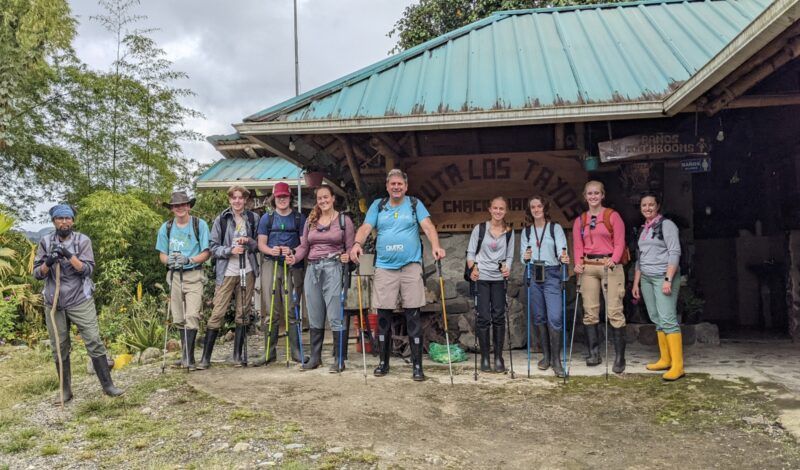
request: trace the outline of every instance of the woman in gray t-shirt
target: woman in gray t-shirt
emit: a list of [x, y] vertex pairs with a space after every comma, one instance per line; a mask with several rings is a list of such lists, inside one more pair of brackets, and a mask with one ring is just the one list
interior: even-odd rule
[[684, 375], [681, 331], [677, 317], [677, 301], [680, 284], [679, 264], [681, 252], [678, 228], [672, 221], [663, 217], [660, 212], [661, 207], [658, 195], [653, 192], [645, 192], [640, 199], [640, 210], [645, 219], [638, 238], [638, 258], [636, 263], [632, 294], [635, 299], [643, 298], [650, 318], [656, 325], [660, 355], [660, 359], [656, 363], [647, 364], [646, 369], [655, 371], [668, 370], [662, 376], [664, 380], [676, 380]]

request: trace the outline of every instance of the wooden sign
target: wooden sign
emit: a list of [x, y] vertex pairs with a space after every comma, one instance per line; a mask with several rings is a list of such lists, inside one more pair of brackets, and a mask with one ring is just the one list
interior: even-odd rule
[[690, 156], [707, 156], [710, 149], [709, 139], [692, 134], [670, 133], [656, 133], [630, 136], [619, 139], [598, 143], [598, 147], [601, 161], [605, 163], [621, 160], [642, 160], [658, 158], [670, 158]]
[[496, 196], [503, 196], [508, 200], [509, 210], [506, 219], [516, 229], [522, 228], [529, 197], [536, 195], [544, 196], [550, 203], [550, 217], [568, 229], [573, 220], [584, 210], [582, 192], [587, 175], [575, 151], [546, 152], [463, 156], [429, 157], [404, 161], [409, 178], [409, 194], [419, 198], [429, 210], [433, 222], [440, 232], [468, 232], [478, 223], [490, 219], [488, 211], [490, 199]]

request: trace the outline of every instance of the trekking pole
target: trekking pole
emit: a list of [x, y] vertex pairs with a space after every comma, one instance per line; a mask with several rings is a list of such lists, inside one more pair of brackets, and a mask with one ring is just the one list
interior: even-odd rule
[[185, 353], [185, 363], [187, 374], [189, 371], [189, 354], [188, 337], [186, 329], [186, 307], [184, 287], [183, 268], [181, 268], [179, 272], [180, 288], [181, 304], [182, 312], [184, 320], [183, 337], [183, 345], [182, 349]]
[[298, 342], [299, 350], [301, 361], [301, 368], [305, 361], [305, 357], [303, 347], [302, 333], [303, 329], [302, 324], [302, 314], [300, 308], [300, 298], [298, 297], [297, 290], [296, 286], [293, 286], [292, 294], [294, 307], [294, 312], [298, 334]]
[[360, 334], [361, 338], [361, 342], [363, 362], [363, 368], [364, 374], [365, 384], [367, 384], [367, 377], [366, 354], [366, 348], [364, 331], [365, 327], [363, 312], [362, 294], [361, 277], [360, 272], [357, 276], [358, 306], [359, 304], [359, 314], [361, 330]]
[[570, 373], [572, 352], [574, 341], [575, 332], [578, 307], [580, 296], [581, 279], [581, 275], [576, 273], [576, 292], [575, 305], [573, 317], [573, 323], [570, 341], [568, 360], [567, 367], [565, 370], [565, 377], [569, 379]]
[[[478, 361], [478, 356], [479, 350], [477, 333], [475, 336], [475, 340], [474, 367], [474, 380], [477, 381], [478, 379], [477, 365]], [[471, 282], [471, 288], [473, 296], [474, 306], [476, 317], [476, 328], [477, 326], [477, 317], [478, 313], [477, 308], [478, 297], [477, 286], [477, 282]]]
[[[60, 290], [60, 285], [61, 269], [60, 262], [55, 262], [55, 288], [53, 301], [49, 314], [53, 331], [54, 338], [54, 342], [56, 345], [56, 355], [58, 363], [60, 408], [64, 410], [64, 385], [63, 362], [61, 351], [61, 343], [58, 328], [56, 322], [56, 314], [57, 306]], [[66, 333], [69, 334], [69, 329]]]
[[[449, 372], [451, 384], [453, 387], [453, 381], [452, 362], [450, 350], [449, 332], [448, 327], [445, 298], [444, 287], [444, 282], [441, 265], [441, 259], [436, 259], [436, 267], [439, 280], [442, 311], [448, 357]], [[419, 360], [421, 360], [420, 356]]]
[[605, 307], [605, 330], [604, 334], [605, 348], [605, 374], [606, 380], [607, 382], [609, 377], [608, 366], [608, 318], [609, 314], [608, 309], [608, 266], [606, 265], [604, 266], [603, 287], [603, 292]]
[[[563, 261], [561, 265], [562, 271], [561, 287], [562, 291], [562, 349], [561, 353], [562, 359], [562, 368], [566, 367], [567, 360], [566, 351], [566, 337], [567, 333], [566, 316], [566, 293], [567, 271], [567, 265]], [[562, 250], [562, 258], [566, 255], [567, 249], [565, 246]], [[563, 383], [566, 384], [566, 373], [564, 373], [564, 379]]]
[[[288, 269], [285, 257], [284, 256], [283, 267], [283, 294], [284, 292], [283, 301], [284, 306], [285, 328], [285, 345], [286, 367], [290, 368], [290, 357], [289, 334], [288, 305], [289, 298], [288, 291]], [[302, 363], [302, 358], [301, 359], [301, 365]]]
[[165, 321], [165, 329], [164, 338], [163, 357], [161, 371], [162, 375], [164, 373], [166, 366], [166, 359], [169, 328], [171, 305], [171, 299], [173, 278], [174, 274], [174, 270], [170, 269], [169, 283], [169, 287], [170, 297], [167, 302], [167, 305]]
[[347, 265], [340, 263], [342, 269], [340, 298], [341, 312], [340, 318], [343, 329], [341, 331], [339, 335], [339, 343], [337, 359], [337, 373], [341, 373], [343, 366], [344, 348], [348, 345], [344, 344], [345, 324], [345, 305], [347, 286], [347, 279], [349, 274]]
[[[511, 378], [515, 380], [515, 373], [513, 367], [513, 360], [511, 340], [509, 303], [507, 294], [508, 290], [508, 279], [504, 277], [504, 288], [505, 308], [505, 312], [507, 331], [507, 338], [509, 355], [510, 365]], [[498, 263], [501, 273], [504, 265], [503, 262]]]
[[245, 262], [246, 250], [244, 254], [239, 255], [239, 266], [240, 288], [239, 304], [240, 309], [239, 311], [244, 323], [244, 333], [242, 355], [242, 362], [245, 366], [248, 362], [247, 357], [248, 356], [247, 351], [248, 350], [247, 343], [247, 335], [249, 328], [249, 318], [247, 321], [245, 316], [246, 294], [246, 260]]
[[[277, 282], [278, 262], [276, 258], [273, 263], [273, 271], [272, 291], [268, 322], [268, 329], [265, 340], [265, 367], [269, 362], [269, 353], [271, 344], [271, 340], [273, 324], [273, 316]], [[276, 360], [277, 358], [277, 351], [276, 353]]]
[[527, 308], [526, 322], [527, 332], [527, 377], [531, 378], [531, 336], [530, 332], [531, 328], [530, 319], [530, 315], [531, 309], [530, 305], [531, 301], [530, 295], [531, 279], [530, 261], [526, 261], [526, 273], [525, 280], [526, 284]]

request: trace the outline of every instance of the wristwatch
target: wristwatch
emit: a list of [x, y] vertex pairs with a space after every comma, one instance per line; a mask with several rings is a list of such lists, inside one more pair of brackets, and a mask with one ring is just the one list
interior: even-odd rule
[[667, 282], [671, 282], [671, 278], [670, 280], [669, 276], [665, 276], [664, 279]]

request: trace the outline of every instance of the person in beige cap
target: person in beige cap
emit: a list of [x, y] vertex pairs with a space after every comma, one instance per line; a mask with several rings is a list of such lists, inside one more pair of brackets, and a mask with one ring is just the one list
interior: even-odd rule
[[[189, 214], [195, 202], [194, 198], [189, 198], [185, 191], [172, 192], [171, 200], [163, 205], [172, 211], [174, 218], [162, 224], [158, 232], [156, 247], [160, 260], [168, 269], [167, 281], [170, 286], [170, 299], [173, 321], [179, 328], [182, 347], [182, 358], [174, 366], [195, 371], [194, 350], [195, 342], [202, 315], [202, 293], [206, 278], [202, 265], [209, 257], [209, 230], [206, 222]], [[175, 280], [175, 273], [179, 274]]]

